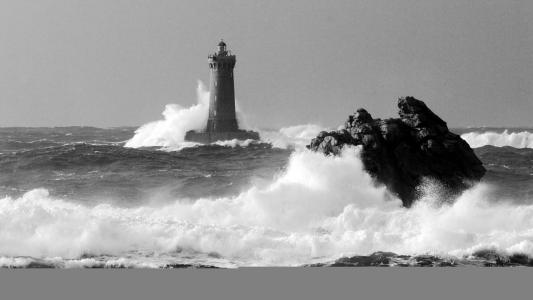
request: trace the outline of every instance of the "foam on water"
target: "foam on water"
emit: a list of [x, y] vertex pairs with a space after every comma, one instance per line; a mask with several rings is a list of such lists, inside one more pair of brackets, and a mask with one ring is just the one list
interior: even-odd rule
[[[112, 205], [112, 199], [102, 199], [99, 205], [85, 205], [74, 199], [52, 197], [46, 189], [34, 189], [17, 198], [7, 197], [0, 199], [0, 266], [25, 266], [40, 259], [55, 266], [69, 267], [92, 266], [117, 266], [160, 267], [174, 262], [226, 266], [251, 266], [298, 265], [333, 260], [339, 257], [383, 251], [410, 254], [466, 255], [481, 249], [492, 248], [509, 253], [523, 253], [533, 256], [533, 204], [517, 205], [507, 199], [495, 199], [490, 185], [482, 183], [466, 191], [452, 203], [441, 203], [438, 185], [429, 182], [423, 187], [424, 195], [410, 210], [401, 206], [401, 201], [388, 193], [384, 187], [376, 187], [366, 172], [359, 157], [360, 148], [345, 148], [341, 156], [328, 156], [305, 150], [304, 146], [324, 128], [314, 123], [260, 131], [261, 138], [275, 147], [295, 149], [285, 170], [270, 181], [251, 186], [236, 196], [218, 198], [147, 200], [138, 206], [126, 208]], [[167, 105], [163, 113], [164, 119], [148, 123], [139, 128], [125, 146], [134, 148], [155, 146], [170, 152], [198, 145], [184, 140], [187, 130], [201, 130], [207, 121], [209, 93], [203, 84], [198, 82], [198, 103], [188, 108], [173, 104]], [[517, 133], [472, 132], [461, 135], [473, 148], [488, 145], [533, 148], [531, 133], [526, 131]], [[247, 147], [256, 141], [215, 141], [218, 146]], [[241, 128], [249, 128], [239, 110], [238, 115]]]
[[208, 115], [209, 105], [209, 92], [203, 83], [199, 80], [197, 90], [197, 104], [188, 108], [184, 108], [176, 104], [167, 104], [163, 113], [164, 119], [148, 123], [137, 129], [134, 136], [126, 142], [125, 147], [130, 147], [134, 148], [155, 146], [168, 147], [180, 147], [184, 140], [186, 132], [190, 130], [200, 130], [206, 124]]
[[296, 265], [329, 260], [348, 255], [367, 254], [376, 251], [390, 251], [403, 254], [433, 253], [447, 255], [464, 255], [479, 249], [490, 247], [506, 252], [522, 252], [533, 256], [533, 205], [515, 205], [505, 201], [495, 202], [491, 200], [491, 187], [483, 183], [467, 191], [451, 204], [439, 203], [438, 188], [428, 186], [424, 197], [412, 208], [406, 209], [382, 187], [375, 187], [369, 175], [363, 171], [358, 148], [347, 148], [340, 157], [326, 157], [318, 153], [302, 150], [293, 153], [286, 170], [266, 185], [254, 186], [234, 197], [188, 200], [175, 199], [171, 204], [163, 206], [148, 204], [133, 208], [118, 207], [107, 204], [88, 206], [77, 204], [70, 199], [52, 198], [45, 189], [35, 189], [16, 199], [7, 197], [0, 200], [0, 264], [24, 264], [21, 257], [69, 259], [67, 266], [93, 262], [80, 262], [80, 256], [84, 254], [112, 256], [111, 263], [122, 258], [140, 266], [158, 266], [152, 261], [161, 256], [172, 256], [185, 250], [218, 262], [225, 260], [235, 265]]
[[[184, 148], [198, 146], [198, 143], [185, 141], [185, 135], [188, 130], [201, 130], [205, 125], [207, 121], [209, 106], [209, 92], [200, 80], [197, 89], [197, 104], [187, 108], [181, 106], [176, 104], [167, 104], [163, 112], [164, 119], [148, 123], [143, 125], [135, 131], [135, 135], [125, 143], [125, 147], [137, 148], [144, 147], [162, 147], [163, 150], [170, 151], [177, 151]], [[259, 130], [250, 126], [236, 101], [236, 112], [240, 129], [252, 129], [260, 132], [260, 136], [263, 142], [271, 143], [274, 147], [281, 148], [302, 148], [324, 128], [317, 125], [311, 124], [286, 127], [279, 130]], [[239, 146], [246, 147], [253, 141], [249, 140], [245, 141], [233, 140], [231, 141], [217, 141], [212, 144], [232, 147]]]
[[275, 147], [284, 149], [291, 148], [301, 149], [305, 148], [305, 145], [309, 144], [310, 140], [318, 135], [318, 133], [322, 131], [327, 129], [318, 125], [314, 124], [303, 124], [305, 125], [300, 125], [284, 127], [277, 131], [273, 130], [265, 130], [261, 131], [261, 137], [263, 141], [270, 143]]
[[504, 131], [500, 133], [491, 131], [485, 132], [471, 132], [462, 134], [461, 136], [471, 147], [476, 148], [488, 145], [494, 146], [498, 147], [509, 146], [516, 148], [533, 148], [533, 133], [528, 131], [514, 132], [509, 132], [508, 130], [504, 130]]
[[[185, 141], [184, 138], [187, 131], [192, 130], [200, 130], [206, 125], [209, 107], [209, 92], [200, 80], [197, 89], [197, 104], [187, 108], [174, 104], [168, 104], [163, 111], [164, 119], [147, 123], [136, 130], [134, 136], [126, 142], [125, 147], [137, 148], [142, 147], [160, 147], [168, 151], [177, 151], [187, 147], [194, 147], [200, 144]], [[328, 129], [315, 124], [308, 124], [284, 127], [279, 130], [261, 130], [250, 127], [236, 102], [236, 110], [240, 128], [253, 129], [260, 132], [262, 142], [269, 143], [278, 148], [290, 148], [303, 149], [319, 132]], [[500, 133], [491, 131], [481, 132], [477, 131], [464, 133], [460, 136], [474, 148], [490, 145], [499, 147], [508, 146], [519, 148], [533, 148], [533, 133], [528, 131], [512, 132], [506, 130]], [[252, 141], [236, 141], [218, 141], [214, 144], [226, 146], [248, 146]]]

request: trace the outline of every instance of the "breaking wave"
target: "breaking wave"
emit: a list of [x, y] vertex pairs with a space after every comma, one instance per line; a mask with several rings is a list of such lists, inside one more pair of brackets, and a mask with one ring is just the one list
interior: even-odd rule
[[[135, 131], [135, 135], [125, 143], [125, 147], [135, 148], [146, 147], [160, 147], [164, 150], [170, 151], [179, 150], [188, 147], [193, 147], [198, 145], [197, 143], [185, 141], [185, 135], [188, 130], [201, 130], [205, 125], [207, 121], [209, 108], [209, 92], [204, 84], [198, 80], [197, 93], [197, 104], [187, 108], [181, 106], [176, 104], [167, 104], [163, 112], [164, 119], [148, 123], [143, 125]], [[311, 139], [324, 129], [318, 125], [308, 124], [281, 128], [280, 130], [262, 130], [254, 129], [260, 131], [261, 142], [269, 143], [278, 148], [301, 148], [307, 144]], [[245, 147], [255, 142], [251, 140], [244, 141], [236, 140], [230, 141], [218, 141], [213, 144], [233, 147], [238, 146]], [[236, 101], [236, 112], [239, 123], [239, 127], [243, 129], [251, 129], [251, 128]]]
[[[161, 147], [166, 150], [179, 150], [186, 147], [192, 147], [199, 144], [185, 141], [185, 135], [188, 130], [202, 130], [207, 121], [209, 109], [209, 92], [204, 84], [198, 80], [197, 91], [197, 104], [191, 106], [187, 108], [181, 106], [177, 104], [167, 104], [162, 114], [164, 119], [147, 123], [143, 125], [135, 131], [135, 135], [125, 143], [125, 147], [135, 148], [146, 147]], [[236, 112], [240, 127], [245, 129], [250, 128], [236, 101]], [[221, 144], [245, 146], [249, 144], [249, 141], [235, 141], [228, 143], [219, 141], [215, 144]]]
[[[186, 108], [176, 104], [169, 104], [165, 106], [162, 120], [154, 121], [143, 125], [136, 130], [134, 136], [125, 143], [125, 147], [135, 148], [146, 147], [159, 147], [163, 150], [172, 151], [180, 150], [187, 147], [194, 147], [199, 145], [198, 143], [185, 141], [185, 133], [190, 130], [200, 130], [206, 125], [209, 107], [209, 92], [202, 82], [198, 80], [197, 93], [197, 104]], [[259, 129], [252, 128], [260, 132], [261, 142], [270, 143], [273, 147], [285, 149], [289, 148], [302, 149], [321, 131], [330, 129], [314, 124], [299, 125], [284, 127], [278, 130]], [[462, 133], [461, 137], [473, 148], [489, 145], [499, 147], [508, 146], [518, 148], [533, 148], [533, 133], [528, 131], [512, 132], [506, 129], [502, 132], [490, 131], [482, 132], [478, 131]], [[257, 142], [250, 140], [245, 141], [233, 140], [231, 141], [218, 141], [212, 144], [231, 147], [239, 146], [244, 147]], [[236, 102], [236, 112], [240, 127], [244, 129], [252, 129], [245, 120], [245, 116], [241, 111]]]
[[[159, 146], [162, 147], [183, 147], [185, 142], [184, 138], [187, 131], [192, 130], [200, 130], [207, 123], [209, 104], [209, 92], [203, 83], [199, 80], [197, 90], [197, 104], [187, 108], [182, 107], [176, 104], [167, 104], [163, 113], [164, 119], [148, 123], [137, 129], [134, 136], [126, 142], [125, 147], [129, 147], [133, 148]], [[188, 144], [194, 145], [193, 142]]]
[[311, 124], [307, 124], [303, 125], [299, 125], [286, 127], [281, 128], [279, 131], [271, 130], [270, 131], [266, 130], [261, 131], [261, 136], [262, 140], [272, 144], [273, 148], [274, 147], [285, 149], [290, 148], [303, 149], [310, 142], [312, 138], [316, 137], [320, 131], [327, 130], [319, 125]]
[[516, 148], [533, 148], [533, 133], [528, 131], [514, 132], [509, 132], [508, 130], [504, 130], [504, 131], [500, 133], [491, 131], [485, 132], [471, 132], [462, 134], [461, 136], [472, 148], [476, 148], [488, 145], [499, 147], [509, 146]]
[[[411, 209], [402, 208], [401, 201], [388, 194], [385, 188], [374, 186], [370, 177], [363, 169], [358, 148], [346, 148], [340, 157], [330, 157], [308, 151], [294, 151], [287, 168], [267, 184], [253, 186], [236, 196], [190, 200], [176, 199], [170, 204], [159, 206], [147, 203], [138, 207], [126, 208], [105, 204], [90, 206], [77, 203], [71, 199], [55, 199], [44, 189], [35, 189], [18, 198], [6, 197], [0, 200], [0, 254], [0, 265], [24, 264], [24, 255], [39, 258], [75, 259], [66, 267], [95, 263], [91, 256], [105, 255], [113, 258], [107, 264], [125, 261], [140, 267], [156, 267], [161, 265], [145, 257], [173, 257], [184, 251], [193, 253], [215, 265], [225, 261], [237, 266], [299, 265], [334, 259], [342, 256], [371, 253], [382, 250], [405, 254], [433, 253], [443, 255], [466, 255], [480, 249], [493, 248], [510, 253], [518, 252], [533, 255], [533, 205], [517, 205], [504, 201], [492, 202], [490, 185], [480, 184], [465, 192], [454, 203], [440, 204], [437, 188], [427, 187], [425, 196]], [[133, 262], [132, 253], [136, 253], [142, 262]]]

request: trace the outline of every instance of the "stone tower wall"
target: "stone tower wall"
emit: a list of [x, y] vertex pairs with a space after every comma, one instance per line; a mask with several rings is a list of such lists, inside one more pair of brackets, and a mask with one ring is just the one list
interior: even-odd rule
[[236, 57], [226, 50], [226, 45], [222, 40], [218, 45], [217, 52], [208, 56], [210, 72], [210, 98], [208, 122], [205, 130], [200, 131], [190, 130], [185, 134], [185, 140], [199, 143], [208, 144], [217, 141], [231, 140], [235, 139], [240, 140], [260, 140], [259, 132], [239, 129], [236, 117], [235, 106], [235, 96], [233, 71], [236, 61]]
[[236, 61], [235, 56], [224, 53], [218, 53], [209, 57], [210, 77], [210, 97], [209, 114], [206, 131], [209, 132], [220, 132], [237, 131], [238, 127], [235, 110], [235, 97], [233, 71]]

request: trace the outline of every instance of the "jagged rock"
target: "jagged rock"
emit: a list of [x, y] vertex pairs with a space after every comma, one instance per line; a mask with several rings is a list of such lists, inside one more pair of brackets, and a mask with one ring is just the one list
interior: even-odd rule
[[445, 196], [453, 196], [469, 187], [472, 183], [480, 180], [486, 171], [481, 162], [466, 142], [457, 135], [449, 131], [446, 122], [431, 111], [423, 102], [412, 97], [405, 97], [398, 100], [399, 118], [393, 119], [375, 119], [364, 109], [359, 109], [349, 117], [345, 124], [345, 129], [329, 132], [321, 132], [307, 147], [312, 150], [321, 152], [327, 155], [338, 155], [345, 145], [362, 145], [361, 157], [365, 168], [378, 182], [385, 184], [390, 191], [398, 196], [406, 207], [410, 206], [419, 195], [419, 187], [425, 178], [436, 180], [442, 184]]
[[510, 263], [518, 265], [531, 266], [533, 266], [533, 259], [528, 257], [526, 254], [518, 253], [512, 254], [509, 258]]
[[361, 256], [343, 257], [338, 259], [332, 264], [329, 266], [336, 267], [358, 267], [381, 266], [389, 266], [392, 257], [398, 256], [394, 253], [390, 252], [376, 252], [366, 256]]

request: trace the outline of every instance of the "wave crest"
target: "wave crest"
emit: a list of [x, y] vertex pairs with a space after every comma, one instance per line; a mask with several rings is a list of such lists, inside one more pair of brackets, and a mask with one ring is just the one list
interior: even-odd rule
[[125, 147], [135, 148], [156, 146], [165, 147], [182, 147], [183, 145], [186, 132], [190, 130], [201, 130], [207, 121], [209, 105], [209, 92], [203, 83], [199, 80], [197, 90], [197, 104], [188, 108], [184, 108], [176, 104], [167, 104], [163, 113], [164, 119], [148, 123], [137, 129], [134, 136], [126, 142]]
[[[199, 144], [192, 142], [185, 141], [185, 135], [188, 130], [201, 130], [205, 125], [207, 121], [209, 106], [209, 92], [203, 83], [199, 80], [197, 90], [197, 104], [187, 108], [182, 107], [176, 104], [167, 104], [163, 112], [164, 119], [148, 123], [143, 125], [135, 131], [135, 135], [125, 143], [125, 147], [135, 148], [146, 147], [162, 147], [163, 150], [170, 151], [180, 150], [184, 148], [198, 146]], [[317, 125], [311, 124], [282, 127], [279, 131], [273, 130], [259, 130], [261, 139], [264, 142], [269, 143], [278, 148], [302, 148], [324, 128]], [[240, 146], [245, 147], [255, 142], [251, 140], [242, 141], [236, 140], [229, 141], [218, 141], [212, 144], [230, 147]], [[239, 108], [238, 103], [236, 103], [236, 112], [240, 127], [244, 129], [250, 129], [245, 117]]]
[[492, 132], [471, 132], [462, 134], [461, 136], [472, 148], [476, 148], [488, 145], [499, 147], [509, 146], [516, 148], [533, 148], [533, 133], [527, 131], [515, 132], [509, 132], [508, 130], [504, 130], [502, 133]]
[[367, 173], [363, 171], [358, 148], [346, 148], [340, 157], [329, 157], [309, 151], [297, 151], [292, 154], [287, 169], [266, 185], [254, 186], [235, 197], [204, 198], [193, 201], [176, 199], [172, 204], [164, 206], [146, 205], [134, 208], [125, 208], [104, 204], [91, 207], [52, 197], [43, 189], [34, 190], [17, 199], [6, 197], [0, 201], [0, 255], [19, 256], [76, 258], [83, 254], [125, 256], [132, 251], [150, 256], [167, 255], [171, 257], [183, 250], [207, 254], [214, 260], [226, 259], [239, 266], [298, 265], [335, 259], [342, 256], [371, 253], [382, 250], [405, 254], [433, 253], [451, 255], [465, 255], [480, 249], [493, 248], [508, 252], [520, 252], [533, 255], [533, 205], [516, 205], [506, 202], [490, 203], [491, 187], [483, 183], [465, 192], [454, 203], [440, 204], [434, 189], [427, 189], [424, 197], [410, 209], [403, 208], [400, 201], [392, 196], [382, 187], [376, 187]]

